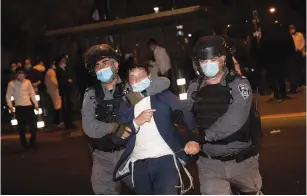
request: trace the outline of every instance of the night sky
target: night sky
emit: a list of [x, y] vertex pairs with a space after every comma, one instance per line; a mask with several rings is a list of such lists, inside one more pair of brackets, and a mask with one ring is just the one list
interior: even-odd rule
[[[47, 30], [57, 29], [66, 27], [92, 23], [94, 22], [91, 17], [93, 12], [97, 6], [103, 6], [104, 0], [65, 0], [65, 4], [60, 0], [33, 0], [29, 1], [19, 0], [4, 0], [1, 7], [2, 17], [2, 49], [11, 51], [23, 53], [28, 48], [26, 46], [44, 38], [43, 34]], [[169, 10], [173, 8], [179, 8], [197, 5], [201, 5], [209, 8], [214, 17], [222, 18], [221, 23], [216, 25], [221, 27], [231, 23], [234, 27], [239, 25], [241, 29], [245, 22], [251, 20], [251, 11], [257, 7], [260, 14], [261, 24], [270, 24], [276, 21], [285, 26], [291, 23], [296, 24], [299, 31], [305, 32], [306, 0], [300, 0], [283, 1], [279, 0], [193, 0], [111, 0], [109, 5], [111, 12], [111, 18], [123, 18], [131, 16], [135, 16], [153, 13], [153, 7], [159, 6], [160, 11]], [[230, 10], [235, 8], [235, 16], [226, 16], [223, 10]], [[275, 14], [270, 14], [268, 10], [272, 6], [276, 7], [277, 11]]]

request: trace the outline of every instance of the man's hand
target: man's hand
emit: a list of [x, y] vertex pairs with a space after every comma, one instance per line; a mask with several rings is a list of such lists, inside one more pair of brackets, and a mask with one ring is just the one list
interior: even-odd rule
[[40, 84], [41, 84], [41, 81], [38, 81], [32, 84], [35, 88], [36, 87]]
[[198, 154], [200, 150], [200, 146], [199, 143], [198, 143], [194, 141], [189, 141], [185, 146], [184, 150], [186, 154], [193, 155]]
[[146, 122], [150, 122], [153, 114], [153, 112], [157, 111], [154, 109], [148, 109], [146, 110], [145, 110], [134, 119], [134, 121], [137, 126], [141, 126], [142, 125]]
[[9, 107], [9, 109], [13, 114], [15, 111], [14, 107]]
[[130, 128], [129, 127], [125, 127], [125, 131], [121, 137], [121, 139], [125, 139], [129, 137], [132, 132]]
[[72, 79], [68, 79], [68, 82], [72, 83]]

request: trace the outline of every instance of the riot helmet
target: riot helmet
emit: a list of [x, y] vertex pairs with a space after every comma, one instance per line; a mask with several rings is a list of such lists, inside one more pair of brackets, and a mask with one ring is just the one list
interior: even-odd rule
[[102, 82], [107, 83], [111, 81], [115, 73], [116, 75], [118, 71], [118, 65], [120, 60], [120, 56], [119, 52], [115, 50], [111, 47], [109, 45], [103, 44], [99, 44], [101, 45], [96, 45], [89, 48], [85, 54], [84, 58], [85, 62], [85, 67], [92, 73], [98, 77], [96, 78]]
[[[193, 66], [195, 70], [197, 75], [202, 77], [213, 78], [220, 72], [221, 57], [226, 55], [226, 50], [224, 46], [223, 45], [224, 41], [222, 37], [215, 35], [212, 35], [208, 36], [204, 36], [198, 39], [193, 49]], [[204, 62], [202, 63], [199, 62]]]

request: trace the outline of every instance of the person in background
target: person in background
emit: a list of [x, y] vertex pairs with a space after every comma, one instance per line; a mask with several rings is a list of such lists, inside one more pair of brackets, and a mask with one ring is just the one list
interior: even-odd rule
[[152, 69], [157, 71], [159, 77], [160, 76], [167, 77], [172, 83], [172, 81], [171, 62], [168, 54], [166, 51], [166, 49], [162, 47], [157, 44], [156, 40], [151, 38], [147, 43], [148, 48], [154, 53], [155, 62], [151, 61], [149, 62], [152, 67], [153, 65], [153, 68]]
[[22, 63], [20, 62], [18, 62], [17, 65], [17, 67], [22, 67]]
[[54, 124], [59, 125], [61, 125], [60, 111], [62, 107], [62, 101], [59, 92], [59, 87], [56, 75], [56, 69], [55, 62], [53, 62], [53, 63], [51, 66], [48, 70], [45, 77], [45, 81], [44, 81], [48, 95], [49, 95], [52, 101], [53, 107], [55, 111], [54, 114]]
[[9, 79], [10, 81], [15, 79], [15, 71], [17, 67], [17, 64], [13, 62], [11, 65], [11, 67]]
[[12, 72], [16, 72], [15, 71], [17, 67], [17, 65], [14, 61], [11, 65], [11, 68]]
[[294, 44], [295, 52], [294, 52], [292, 57], [291, 58], [292, 61], [290, 70], [291, 74], [290, 81], [291, 81], [289, 94], [294, 94], [298, 93], [297, 89], [298, 85], [303, 84], [305, 84], [305, 77], [306, 66], [304, 63], [304, 56], [306, 56], [305, 40], [304, 36], [301, 32], [297, 32], [296, 29], [295, 25], [291, 24], [289, 26], [289, 31], [292, 37]]
[[[18, 131], [20, 136], [20, 140], [22, 147], [26, 148], [30, 147], [34, 147], [36, 143], [36, 135], [37, 129], [36, 122], [33, 105], [34, 104], [36, 110], [38, 110], [38, 104], [35, 98], [35, 92], [29, 80], [25, 79], [25, 71], [23, 67], [19, 67], [15, 69], [16, 76], [16, 80], [9, 82], [6, 95], [6, 100], [9, 108], [13, 113], [16, 108], [16, 117], [18, 124]], [[29, 145], [26, 138], [25, 133], [26, 123], [30, 126], [31, 137], [29, 143]], [[13, 107], [11, 99], [12, 95], [15, 103], [15, 108]]]
[[73, 129], [76, 127], [72, 122], [72, 107], [71, 96], [70, 98], [72, 91], [72, 80], [70, 76], [68, 70], [67, 72], [66, 60], [65, 56], [60, 56], [57, 60], [56, 76], [57, 78], [59, 88], [59, 92], [62, 100], [62, 108], [63, 112], [64, 124], [67, 129]]
[[30, 58], [26, 58], [24, 66], [26, 76], [28, 80], [30, 80], [36, 93], [38, 93], [38, 87], [41, 83], [41, 81], [39, 79], [39, 72], [36, 70], [34, 70], [31, 62]]

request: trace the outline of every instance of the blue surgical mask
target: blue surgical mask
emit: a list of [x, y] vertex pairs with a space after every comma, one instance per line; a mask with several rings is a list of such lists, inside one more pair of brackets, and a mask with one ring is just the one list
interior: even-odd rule
[[146, 78], [139, 82], [133, 85], [132, 86], [133, 92], [141, 92], [148, 88], [149, 87], [151, 82], [147, 76]]
[[206, 63], [202, 63], [201, 66], [202, 70], [205, 75], [205, 76], [210, 78], [214, 77], [218, 74], [219, 70], [219, 63], [217, 62], [208, 62]]
[[100, 80], [100, 81], [105, 83], [110, 81], [113, 75], [113, 72], [111, 68], [105, 68], [100, 70], [95, 74], [97, 75], [97, 79]]

